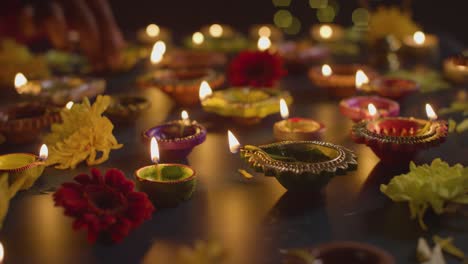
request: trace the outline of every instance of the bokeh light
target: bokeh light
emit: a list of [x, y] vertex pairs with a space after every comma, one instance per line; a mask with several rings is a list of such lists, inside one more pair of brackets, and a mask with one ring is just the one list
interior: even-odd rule
[[291, 4], [291, 0], [272, 0], [273, 5], [277, 7], [287, 7]]
[[328, 23], [333, 22], [334, 18], [335, 18], [336, 14], [335, 8], [329, 5], [328, 6], [324, 8], [318, 9], [316, 15], [317, 15], [317, 19], [322, 23]]
[[300, 20], [296, 17], [293, 17], [292, 20], [292, 22], [290, 26], [284, 29], [284, 32], [287, 34], [291, 35], [295, 35], [299, 33], [301, 29], [301, 24]]
[[204, 35], [200, 32], [195, 32], [192, 36], [192, 40], [194, 44], [199, 45], [203, 43], [204, 41]]
[[287, 10], [280, 10], [276, 12], [274, 16], [274, 24], [279, 27], [282, 28], [286, 28], [290, 27], [293, 22], [293, 17], [291, 13]]
[[309, 0], [309, 5], [311, 8], [318, 9], [324, 8], [328, 6], [328, 0]]
[[352, 19], [353, 23], [357, 26], [367, 26], [369, 22], [370, 16], [369, 12], [367, 9], [363, 8], [358, 8], [354, 10], [352, 14]]

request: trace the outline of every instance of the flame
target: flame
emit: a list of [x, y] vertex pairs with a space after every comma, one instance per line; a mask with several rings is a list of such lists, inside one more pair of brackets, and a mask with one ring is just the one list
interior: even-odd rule
[[230, 152], [233, 153], [233, 154], [238, 152], [240, 147], [240, 143], [239, 142], [232, 132], [229, 129], [228, 132], [228, 139]]
[[155, 24], [150, 24], [146, 27], [146, 31], [147, 35], [153, 38], [158, 36], [160, 34], [160, 30], [159, 26], [158, 26]]
[[332, 36], [333, 32], [332, 26], [331, 28], [329, 25], [322, 25], [319, 30], [319, 32], [320, 36], [324, 39], [328, 39]]
[[65, 106], [67, 110], [68, 109], [69, 110], [73, 107], [74, 103], [73, 101], [69, 101]]
[[183, 110], [181, 113], [181, 119], [185, 121], [189, 119], [189, 116], [187, 111]]
[[195, 32], [192, 36], [192, 40], [194, 44], [199, 45], [203, 43], [204, 41], [204, 35], [200, 32]]
[[0, 241], [0, 263], [2, 263], [4, 259], [4, 248], [2, 243]]
[[164, 43], [165, 42], [160, 40], [156, 42], [153, 46], [153, 51], [155, 51], [161, 54], [162, 56], [166, 51], [166, 44]]
[[437, 119], [438, 117], [437, 115], [430, 104], [427, 104], [425, 105], [427, 117], [431, 120], [432, 120], [432, 121]]
[[46, 160], [48, 157], [48, 148], [46, 144], [43, 144], [40, 149], [39, 154], [39, 158], [42, 160]]
[[205, 100], [206, 98], [211, 96], [213, 92], [210, 86], [207, 81], [202, 81], [201, 85], [200, 86], [199, 93], [199, 97], [201, 101]]
[[158, 143], [155, 137], [152, 137], [151, 140], [150, 150], [151, 154], [151, 159], [156, 165], [159, 162], [160, 156], [159, 150]]
[[416, 44], [421, 45], [425, 42], [426, 37], [424, 33], [420, 31], [418, 31], [413, 34], [413, 39]]
[[271, 46], [271, 42], [269, 38], [265, 36], [263, 36], [258, 39], [257, 46], [260, 51], [264, 51], [269, 49]]
[[369, 80], [367, 76], [361, 69], [357, 70], [355, 77], [355, 84], [356, 88], [360, 88], [365, 84], [369, 83]]
[[333, 72], [331, 68], [328, 64], [324, 64], [321, 69], [322, 75], [326, 77], [331, 76], [331, 75]]
[[283, 119], [287, 119], [289, 116], [289, 110], [285, 100], [282, 97], [280, 100], [280, 112], [281, 116]]
[[164, 42], [162, 41], [157, 41], [153, 46], [150, 58], [151, 62], [153, 65], [157, 64], [161, 62], [163, 58], [163, 56], [166, 50], [166, 46]]
[[271, 35], [271, 30], [270, 28], [266, 26], [263, 26], [259, 28], [258, 33], [259, 37], [265, 37], [269, 38]]
[[368, 112], [371, 118], [372, 117], [376, 117], [377, 113], [378, 113], [377, 109], [374, 104], [370, 103], [368, 105]]
[[17, 90], [23, 86], [27, 84], [28, 81], [26, 77], [20, 72], [16, 74], [14, 80], [14, 85]]
[[210, 35], [216, 38], [218, 38], [222, 36], [223, 34], [223, 29], [221, 25], [218, 24], [214, 24], [209, 27], [209, 31]]

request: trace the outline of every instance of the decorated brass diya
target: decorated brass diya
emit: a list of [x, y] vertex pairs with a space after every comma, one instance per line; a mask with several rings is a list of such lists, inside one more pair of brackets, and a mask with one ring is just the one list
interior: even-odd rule
[[436, 146], [444, 142], [448, 134], [448, 129], [446, 121], [430, 120], [425, 120], [412, 118], [396, 117], [388, 117], [379, 119], [363, 121], [354, 125], [351, 132], [352, 138], [356, 143], [365, 144], [370, 147], [377, 156], [385, 163], [403, 163], [411, 161], [416, 155], [420, 151], [424, 149]]
[[170, 68], [219, 68], [224, 66], [227, 62], [227, 58], [225, 54], [218, 52], [209, 51], [193, 50], [175, 50], [168, 53], [163, 61], [163, 65], [164, 65]]
[[420, 87], [418, 83], [412, 80], [406, 79], [386, 77], [379, 77], [362, 86], [360, 90], [371, 93], [375, 93], [381, 96], [390, 98], [395, 99], [399, 99], [418, 91]]
[[369, 67], [362, 65], [326, 65], [317, 66], [310, 69], [308, 75], [314, 85], [324, 89], [332, 96], [339, 97], [349, 97], [356, 93], [356, 76], [358, 71], [364, 73], [365, 82], [375, 79], [378, 75], [378, 73]]
[[171, 121], [148, 129], [143, 132], [143, 138], [147, 141], [154, 137], [157, 141], [160, 149], [162, 153], [162, 157], [167, 160], [172, 161], [176, 160], [177, 161], [184, 160], [189, 155], [193, 148], [205, 141], [207, 132], [205, 127], [195, 121], [189, 121], [187, 112], [183, 111], [182, 114], [182, 120]]
[[159, 164], [159, 154], [158, 143], [154, 137], [151, 141], [151, 151], [152, 159], [155, 163], [154, 165], [146, 166], [139, 169], [135, 172], [136, 180], [136, 185], [139, 190], [145, 192], [156, 207], [175, 207], [182, 202], [190, 199], [196, 188], [196, 173], [191, 167], [181, 164]]
[[7, 143], [18, 144], [31, 143], [38, 139], [43, 130], [50, 127], [52, 123], [58, 122], [61, 120], [59, 108], [38, 102], [33, 102], [29, 103], [20, 103], [0, 109], [0, 132], [6, 139]]
[[305, 72], [310, 65], [317, 64], [322, 62], [329, 57], [330, 53], [328, 48], [324, 46], [314, 45], [309, 42], [305, 41], [296, 42], [292, 41], [288, 41], [278, 45], [278, 52], [280, 56], [284, 59], [286, 67], [288, 70], [288, 72], [298, 73]]
[[25, 76], [20, 73], [18, 73], [15, 78], [15, 88], [19, 94], [29, 96], [43, 100], [54, 104], [63, 106], [70, 101], [81, 101], [84, 97], [92, 98], [104, 92], [105, 91], [106, 83], [104, 79], [72, 77], [57, 77], [49, 79], [35, 80], [28, 81]]
[[456, 83], [464, 84], [468, 84], [468, 55], [459, 55], [461, 56], [451, 57], [446, 59], [443, 64], [445, 76], [450, 80]]
[[105, 113], [113, 122], [122, 123], [132, 122], [139, 118], [140, 115], [151, 107], [151, 103], [145, 98], [141, 96], [133, 95], [122, 94], [118, 95], [111, 96], [111, 103], [107, 109]]
[[137, 80], [138, 84], [142, 87], [158, 88], [173, 98], [177, 104], [185, 106], [191, 106], [197, 104], [199, 101], [198, 96], [200, 84], [205, 80], [209, 85], [215, 89], [221, 86], [225, 80], [224, 75], [220, 74], [213, 70], [209, 69], [201, 69], [193, 68], [191, 69], [157, 69], [143, 76]]
[[[357, 96], [346, 99], [341, 100], [339, 106], [340, 112], [355, 122], [371, 119], [376, 115], [380, 117], [394, 117], [399, 115], [400, 111], [400, 107], [398, 103], [392, 100], [376, 96]], [[376, 113], [370, 113], [369, 107], [371, 103], [375, 109]]]
[[[200, 88], [200, 98], [203, 109], [208, 112], [212, 112], [222, 116], [230, 117], [236, 122], [243, 125], [250, 125], [259, 123], [266, 116], [280, 112], [279, 102], [282, 97], [285, 100], [287, 104], [291, 104], [293, 99], [291, 95], [286, 91], [268, 88], [244, 88], [232, 87], [225, 90], [217, 91], [213, 93], [206, 86]], [[208, 92], [203, 91], [203, 88], [207, 88]]]

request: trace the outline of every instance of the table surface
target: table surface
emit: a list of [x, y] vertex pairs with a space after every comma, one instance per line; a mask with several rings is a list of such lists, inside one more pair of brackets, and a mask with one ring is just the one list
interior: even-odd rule
[[[367, 146], [355, 144], [350, 138], [349, 132], [353, 123], [339, 113], [337, 100], [328, 98], [323, 91], [312, 86], [305, 76], [287, 77], [281, 85], [291, 92], [295, 100], [291, 110], [292, 116], [309, 117], [323, 122], [327, 128], [323, 140], [348, 147], [356, 152], [359, 163], [358, 170], [347, 175], [334, 177], [320, 194], [299, 197], [288, 192], [273, 178], [260, 175], [251, 180], [242, 179], [236, 169], [248, 167], [238, 156], [228, 152], [226, 132], [230, 128], [243, 144], [260, 144], [273, 142], [272, 125], [280, 119], [279, 115], [270, 116], [260, 124], [249, 127], [241, 127], [229, 121], [203, 112], [199, 106], [187, 109], [193, 119], [208, 127], [208, 139], [191, 153], [187, 162], [197, 171], [198, 185], [192, 199], [175, 208], [158, 210], [151, 219], [135, 230], [121, 243], [114, 245], [88, 244], [84, 231], [72, 231], [72, 219], [63, 215], [63, 208], [54, 207], [50, 191], [82, 172], [88, 172], [89, 168], [82, 164], [75, 170], [58, 170], [48, 167], [42, 176], [30, 190], [19, 193], [11, 202], [9, 211], [0, 235], [0, 241], [4, 244], [7, 263], [171, 263], [170, 259], [180, 245], [191, 245], [198, 240], [216, 240], [224, 246], [228, 254], [227, 264], [280, 263], [280, 249], [311, 246], [334, 240], [351, 240], [371, 243], [387, 250], [394, 255], [398, 263], [415, 263], [414, 255], [417, 239], [422, 236], [430, 238], [434, 234], [445, 236], [454, 236], [456, 244], [468, 253], [468, 225], [465, 219], [459, 216], [426, 217], [431, 232], [422, 232], [415, 221], [410, 220], [407, 205], [393, 203], [379, 192], [379, 184], [388, 182], [391, 176], [406, 172], [407, 168], [385, 167]], [[152, 101], [152, 108], [132, 125], [125, 127], [116, 127], [114, 132], [119, 142], [124, 144], [124, 148], [112, 152], [108, 161], [98, 167], [103, 170], [114, 167], [121, 169], [130, 178], [134, 178], [133, 173], [136, 169], [150, 163], [149, 147], [141, 141], [141, 132], [145, 129], [168, 120], [178, 119], [181, 110], [162, 91], [150, 89], [142, 91], [136, 89], [133, 83], [138, 70], [128, 74], [114, 76], [109, 79], [107, 93], [128, 91], [140, 93]], [[444, 144], [421, 153], [416, 160], [417, 164], [428, 162], [439, 156], [453, 165], [458, 162], [468, 166], [468, 139], [465, 135], [451, 135]], [[444, 92], [411, 95], [401, 102], [402, 115], [425, 118], [424, 105], [428, 101], [437, 109], [447, 105], [453, 98], [457, 89]], [[21, 151], [37, 152], [40, 142], [25, 146], [0, 146], [0, 154]], [[448, 263], [457, 263], [452, 258]]]

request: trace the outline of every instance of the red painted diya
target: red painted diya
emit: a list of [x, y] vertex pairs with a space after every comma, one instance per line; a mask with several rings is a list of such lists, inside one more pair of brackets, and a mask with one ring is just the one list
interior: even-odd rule
[[378, 112], [377, 116], [382, 117], [394, 117], [399, 115], [400, 111], [400, 107], [398, 103], [392, 100], [376, 96], [356, 96], [348, 99], [344, 99], [339, 103], [340, 112], [355, 122], [372, 119], [372, 114], [371, 116], [368, 110], [368, 105], [372, 103], [376, 108]]
[[161, 157], [161, 161], [167, 161], [167, 162], [184, 160], [189, 155], [193, 148], [205, 141], [207, 132], [206, 128], [196, 122], [192, 122], [186, 125], [184, 120], [176, 120], [148, 129], [143, 132], [143, 137], [146, 142], [149, 142], [152, 137], [155, 137], [158, 143], [159, 149], [162, 153]]
[[273, 130], [275, 139], [281, 141], [303, 141], [310, 140], [319, 139], [321, 135], [325, 130], [325, 126], [321, 123], [311, 119], [303, 118], [295, 117], [297, 118], [291, 118], [277, 122], [274, 125]]
[[390, 98], [395, 99], [399, 99], [404, 97], [419, 90], [419, 84], [414, 81], [408, 79], [390, 78], [385, 77], [379, 78], [371, 81], [368, 85], [363, 85], [362, 90], [369, 92], [376, 93], [381, 96]]
[[351, 132], [352, 137], [355, 142], [361, 144], [365, 144], [370, 147], [377, 156], [385, 163], [398, 163], [407, 162], [413, 159], [420, 150], [436, 146], [444, 142], [448, 134], [448, 129], [446, 121], [431, 121], [411, 118], [395, 117], [388, 117], [376, 120], [363, 121], [354, 125]]
[[356, 83], [355, 78], [357, 70], [362, 70], [370, 80], [376, 79], [378, 77], [378, 73], [371, 68], [363, 65], [354, 65], [330, 65], [332, 72], [328, 75], [322, 74], [322, 66], [317, 66], [310, 69], [308, 75], [313, 84], [321, 88], [326, 89], [328, 93], [332, 96], [337, 97], [348, 97], [354, 95], [356, 92]]

